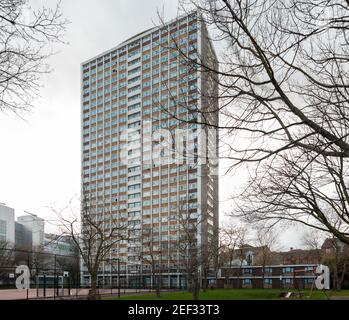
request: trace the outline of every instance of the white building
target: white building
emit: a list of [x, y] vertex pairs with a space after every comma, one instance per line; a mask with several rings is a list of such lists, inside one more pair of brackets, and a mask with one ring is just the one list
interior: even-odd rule
[[15, 221], [14, 209], [6, 206], [5, 204], [0, 204], [0, 241], [4, 241], [11, 245], [15, 245], [15, 225], [14, 221]]
[[45, 253], [66, 256], [72, 256], [76, 255], [76, 247], [69, 236], [62, 237], [52, 234], [47, 234], [44, 232], [45, 224], [45, 220], [33, 214], [18, 217], [17, 221], [15, 221], [15, 210], [9, 207], [4, 204], [0, 203], [0, 242], [6, 242], [9, 246], [14, 247], [19, 250], [32, 251], [39, 251], [43, 250]]

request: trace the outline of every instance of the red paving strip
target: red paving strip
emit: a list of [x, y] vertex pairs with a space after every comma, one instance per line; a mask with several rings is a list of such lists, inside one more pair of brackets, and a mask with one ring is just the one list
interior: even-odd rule
[[[46, 297], [44, 297], [43, 289], [31, 289], [27, 290], [9, 289], [0, 290], [0, 300], [22, 300], [27, 299], [31, 300], [44, 299], [58, 299], [56, 300], [63, 299], [86, 298], [89, 292], [89, 289], [70, 289], [70, 297], [67, 289], [59, 289], [59, 296], [55, 295], [54, 289], [46, 289]], [[121, 289], [120, 295], [129, 295], [148, 294], [152, 292], [148, 290], [123, 289]], [[117, 296], [118, 292], [118, 289], [113, 289], [112, 291], [109, 289], [100, 289], [99, 294], [103, 296]]]
[[[25, 290], [11, 289], [6, 289], [4, 290], [0, 290], [0, 300], [16, 300], [31, 299], [44, 298], [44, 296], [43, 289], [38, 289], [40, 290], [34, 289]], [[87, 289], [79, 289], [77, 293], [75, 289], [71, 289], [71, 295], [85, 296], [87, 295], [89, 290]], [[46, 298], [54, 298], [55, 294], [54, 289], [46, 289]], [[68, 289], [64, 289], [64, 294], [68, 296]], [[62, 289], [60, 289], [59, 292], [60, 295], [63, 295]]]

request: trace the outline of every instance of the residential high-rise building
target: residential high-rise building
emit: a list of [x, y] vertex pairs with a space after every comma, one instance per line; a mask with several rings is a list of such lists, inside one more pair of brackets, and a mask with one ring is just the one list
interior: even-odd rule
[[[218, 228], [218, 177], [217, 172], [218, 132], [202, 123], [218, 124], [218, 86], [213, 75], [190, 62], [203, 62], [213, 69], [218, 68], [216, 56], [205, 25], [196, 11], [162, 25], [143, 32], [131, 38], [112, 49], [82, 63], [81, 77], [82, 175], [82, 196], [88, 209], [95, 212], [98, 220], [103, 221], [106, 229], [115, 224], [127, 224], [129, 238], [115, 245], [100, 270], [99, 277], [104, 283], [115, 282], [116, 278], [130, 286], [153, 286], [152, 273], [161, 274], [161, 285], [165, 287], [185, 286], [188, 261], [193, 256], [190, 250], [196, 250], [197, 272], [203, 272], [202, 266], [216, 242], [215, 235]], [[195, 233], [195, 243], [185, 247], [184, 241], [185, 227]], [[89, 274], [84, 269], [86, 281]]]

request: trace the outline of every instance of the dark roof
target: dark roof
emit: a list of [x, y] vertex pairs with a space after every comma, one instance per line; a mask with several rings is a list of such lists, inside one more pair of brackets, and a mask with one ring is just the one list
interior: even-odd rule
[[[324, 243], [323, 243], [321, 248], [324, 249], [333, 248], [334, 246], [334, 241], [333, 243], [334, 239], [332, 238], [329, 238], [325, 239]], [[337, 241], [339, 241], [338, 239]]]

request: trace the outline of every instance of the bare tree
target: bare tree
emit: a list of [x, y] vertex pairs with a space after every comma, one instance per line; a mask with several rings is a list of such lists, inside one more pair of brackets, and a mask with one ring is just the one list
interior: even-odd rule
[[256, 230], [256, 234], [254, 243], [258, 250], [256, 254], [254, 260], [254, 264], [262, 266], [262, 281], [264, 286], [265, 270], [267, 265], [273, 264], [275, 256], [275, 251], [279, 249], [280, 243], [279, 245], [278, 233], [274, 230], [270, 228], [265, 228], [264, 226], [260, 225], [258, 229]]
[[129, 238], [128, 233], [129, 229], [126, 223], [112, 221], [110, 213], [105, 211], [108, 217], [108, 221], [99, 218], [102, 216], [96, 212], [91, 202], [86, 200], [82, 202], [82, 208], [81, 215], [76, 215], [71, 209], [71, 214], [67, 215], [62, 212], [58, 212], [54, 210], [59, 219], [58, 223], [61, 230], [61, 236], [70, 236], [76, 247], [90, 276], [91, 284], [91, 290], [89, 295], [90, 299], [95, 299], [99, 296], [97, 294], [98, 272], [102, 264], [111, 253], [111, 249], [118, 243]]
[[341, 290], [344, 279], [348, 269], [349, 257], [348, 259], [349, 254], [348, 245], [345, 244], [331, 235], [331, 234], [319, 232], [318, 230], [311, 230], [306, 232], [303, 236], [303, 243], [307, 248], [316, 252], [318, 263], [323, 263], [329, 266], [331, 273], [331, 277], [333, 281], [333, 290]]
[[15, 263], [15, 259], [14, 248], [6, 241], [0, 241], [0, 277], [1, 281], [3, 278], [6, 282], [8, 279], [9, 270], [8, 269], [13, 267]]
[[152, 289], [155, 287], [157, 297], [160, 297], [161, 289], [161, 279], [162, 273], [161, 275], [162, 267], [161, 269], [162, 263], [162, 252], [161, 243], [158, 241], [154, 241], [154, 236], [151, 229], [147, 228], [148, 229], [143, 229], [142, 236], [142, 259], [143, 263], [150, 266], [151, 277]]
[[52, 264], [50, 264], [50, 255], [46, 252], [45, 251], [43, 247], [38, 247], [34, 249], [36, 250], [27, 253], [29, 258], [28, 259], [28, 266], [30, 270], [32, 278], [41, 275], [43, 271], [45, 271], [51, 267], [52, 267]]
[[237, 261], [239, 267], [241, 268], [245, 259], [243, 247], [246, 243], [248, 232], [245, 227], [237, 226], [231, 224], [221, 228], [222, 253], [221, 251], [222, 259], [222, 264], [227, 268], [225, 272], [226, 281], [226, 285], [229, 286], [229, 280], [233, 273], [232, 271]]
[[247, 262], [247, 255], [246, 248], [248, 232], [246, 228], [242, 228], [238, 234], [237, 244], [237, 248], [235, 250], [233, 254], [234, 257], [233, 264], [237, 263], [239, 268], [238, 270], [237, 277], [237, 286], [239, 289], [242, 285], [241, 274], [242, 276], [242, 268]]
[[199, 231], [202, 225], [202, 219], [199, 218], [196, 212], [192, 214], [186, 205], [181, 205], [178, 214], [179, 223], [177, 249], [180, 261], [185, 267], [183, 270], [186, 276], [188, 290], [193, 293], [193, 299], [198, 301], [200, 292], [200, 272], [202, 272], [202, 246], [198, 242], [198, 237]]
[[55, 43], [62, 43], [66, 26], [68, 22], [62, 15], [59, 3], [54, 9], [44, 7], [40, 10], [32, 10], [29, 6], [30, 0], [0, 0], [0, 111], [9, 110], [17, 113], [18, 111], [27, 110], [32, 106], [33, 99], [37, 96], [40, 85], [40, 77], [44, 74], [50, 71], [47, 61], [53, 53], [51, 45]]
[[[232, 161], [232, 167], [244, 164], [249, 169], [251, 178], [237, 204], [238, 210], [236, 214], [250, 222], [268, 221], [271, 225], [281, 222], [295, 222], [330, 233], [345, 243], [349, 243], [349, 213], [347, 205], [349, 199], [347, 185], [348, 173], [349, 139], [348, 103], [349, 99], [348, 64], [349, 59], [348, 22], [349, 4], [347, 0], [326, 1], [268, 0], [243, 1], [223, 0], [212, 1], [206, 0], [197, 1], [183, 0], [183, 8], [196, 8], [198, 12], [198, 24], [205, 23], [211, 31], [211, 40], [221, 45], [219, 59], [219, 70], [211, 64], [205, 63], [204, 52], [199, 56], [191, 56], [176, 43], [175, 47], [188, 64], [200, 69], [202, 73], [218, 82], [221, 88], [218, 96], [205, 91], [199, 93], [205, 98], [220, 98], [220, 105], [214, 110], [194, 110], [201, 116], [188, 121], [222, 130], [226, 149], [222, 156]], [[219, 125], [209, 120], [211, 112], [217, 112], [222, 116]], [[336, 222], [339, 218], [343, 222], [338, 230]], [[186, 104], [188, 110], [193, 106]]]
[[343, 282], [348, 270], [349, 260], [349, 250], [347, 245], [346, 245], [338, 239], [332, 236], [332, 237], [326, 239], [327, 245], [325, 249], [324, 258], [323, 256], [324, 263], [329, 265], [332, 272], [333, 277], [333, 289], [339, 291], [342, 289]]
[[322, 246], [325, 240], [326, 234], [322, 233], [318, 230], [310, 229], [303, 234], [302, 239], [302, 243], [305, 247], [307, 250], [311, 250], [315, 252], [318, 264], [319, 263], [321, 263], [323, 259], [324, 255], [323, 251]]
[[225, 243], [223, 242], [221, 230], [217, 228], [213, 232], [213, 236], [209, 237], [208, 242], [205, 246], [203, 253], [204, 257], [203, 258], [203, 272], [202, 276], [203, 280], [203, 291], [205, 292], [207, 288], [208, 283], [208, 279], [210, 272], [213, 272], [215, 281], [217, 285], [219, 269], [223, 266], [224, 262], [223, 253]]

